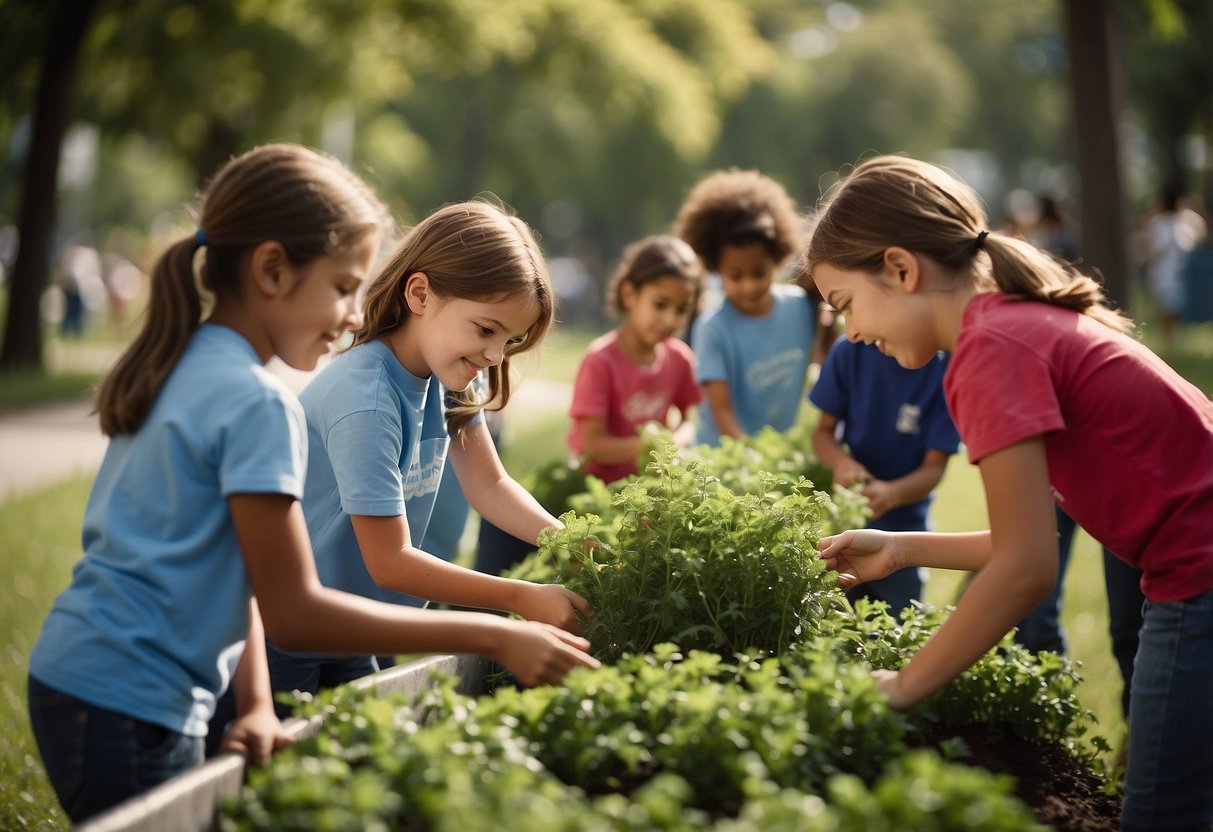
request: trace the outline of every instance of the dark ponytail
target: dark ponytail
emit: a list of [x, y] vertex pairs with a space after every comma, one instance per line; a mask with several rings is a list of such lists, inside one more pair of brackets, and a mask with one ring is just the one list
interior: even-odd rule
[[[200, 323], [203, 306], [202, 289], [218, 297], [239, 297], [245, 258], [258, 244], [272, 240], [281, 244], [292, 264], [303, 266], [320, 257], [339, 253], [371, 231], [390, 228], [389, 213], [367, 185], [336, 159], [298, 145], [276, 144], [259, 147], [229, 161], [214, 177], [204, 193], [197, 232], [171, 245], [159, 258], [151, 274], [151, 295], [143, 327], [101, 386], [96, 403], [102, 430], [108, 436], [136, 431], [144, 423], [160, 391]], [[200, 248], [202, 256], [196, 272], [195, 264]]]

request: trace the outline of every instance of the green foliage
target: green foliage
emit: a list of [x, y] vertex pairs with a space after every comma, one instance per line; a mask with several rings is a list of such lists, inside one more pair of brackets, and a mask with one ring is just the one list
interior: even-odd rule
[[[989, 731], [1045, 745], [1060, 744], [1081, 759], [1089, 761], [1091, 752], [1080, 748], [1077, 742], [1087, 734], [1094, 716], [1080, 705], [1076, 692], [1081, 678], [1073, 661], [1045, 650], [1033, 655], [1016, 643], [1010, 633], [955, 680], [914, 709], [914, 721], [922, 727], [984, 725]], [[858, 601], [843, 637], [850, 642], [846, 647], [875, 668], [897, 669], [906, 663], [941, 626], [952, 607], [941, 610], [917, 603], [894, 618], [883, 602]], [[1095, 736], [1090, 740], [1098, 750], [1104, 750], [1105, 740]]]
[[828, 640], [819, 640], [779, 659], [680, 652], [673, 644], [657, 645], [651, 654], [624, 656], [617, 665], [572, 672], [562, 687], [498, 690], [494, 696], [474, 700], [456, 694], [449, 678], [410, 703], [400, 697], [376, 698], [366, 691], [330, 690], [305, 707], [327, 718], [318, 735], [275, 757], [272, 766], [251, 772], [249, 786], [224, 808], [224, 830], [285, 829], [544, 829], [895, 830], [1037, 829], [1032, 813], [1010, 794], [1011, 780], [947, 761], [931, 750], [907, 751], [904, 739], [912, 724], [886, 707], [863, 662], [836, 656]]
[[0, 413], [61, 401], [77, 401], [93, 394], [99, 381], [98, 374], [78, 372], [50, 373], [43, 371], [2, 371], [0, 375]]
[[[673, 444], [667, 442], [656, 452], [645, 476], [612, 493], [609, 517], [563, 515], [564, 529], [544, 533], [536, 560], [557, 565], [557, 578], [591, 602], [596, 612], [586, 623], [586, 634], [600, 658], [613, 659], [628, 652], [644, 652], [660, 641], [674, 641], [688, 648], [729, 654], [747, 648], [777, 653], [790, 643], [821, 631], [846, 604], [816, 553], [818, 531], [829, 500], [804, 479], [790, 484], [769, 473], [756, 477], [754, 493], [736, 495], [695, 461], [679, 463]], [[515, 575], [535, 574], [528, 563]], [[595, 486], [590, 495], [604, 496]]]
[[571, 465], [564, 458], [549, 462], [523, 476], [521, 483], [527, 490], [549, 513], [558, 516], [568, 511], [568, 504], [571, 497], [585, 491], [587, 487], [587, 476], [582, 468]]

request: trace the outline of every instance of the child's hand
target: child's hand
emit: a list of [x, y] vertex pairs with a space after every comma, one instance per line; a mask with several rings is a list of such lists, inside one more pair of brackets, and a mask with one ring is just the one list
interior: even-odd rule
[[265, 765], [271, 755], [296, 742], [283, 729], [282, 723], [274, 713], [272, 706], [256, 709], [237, 718], [225, 734], [220, 747], [220, 752], [232, 752], [244, 754], [257, 766]]
[[576, 635], [581, 633], [582, 627], [576, 613], [580, 612], [587, 617], [593, 613], [589, 602], [576, 593], [562, 586], [555, 584], [529, 584], [522, 594], [518, 608], [512, 611], [531, 621], [542, 622], [556, 626]]
[[868, 500], [868, 505], [871, 512], [871, 519], [877, 519], [893, 508], [900, 504], [899, 497], [894, 486], [886, 481], [874, 479], [866, 482], [860, 493]]
[[905, 710], [915, 704], [901, 689], [899, 671], [884, 669], [872, 670], [872, 676], [876, 682], [877, 688], [886, 698], [890, 707], [894, 710], [900, 711]]
[[865, 483], [872, 479], [871, 475], [863, 465], [850, 457], [846, 458], [838, 463], [833, 472], [833, 482], [840, 487], [847, 488], [858, 482]]
[[823, 538], [818, 542], [819, 556], [826, 562], [827, 568], [838, 572], [838, 586], [844, 590], [862, 582], [879, 579], [904, 566], [896, 547], [896, 536], [879, 530], [864, 529], [847, 531], [837, 535]]
[[568, 671], [579, 666], [595, 668], [601, 664], [586, 652], [591, 644], [585, 639], [568, 633], [550, 625], [538, 622], [505, 621], [509, 628], [493, 657], [507, 668], [524, 686], [559, 683]]
[[694, 422], [684, 421], [673, 433], [673, 437], [676, 447], [682, 449], [693, 446], [696, 442], [697, 434], [697, 427]]

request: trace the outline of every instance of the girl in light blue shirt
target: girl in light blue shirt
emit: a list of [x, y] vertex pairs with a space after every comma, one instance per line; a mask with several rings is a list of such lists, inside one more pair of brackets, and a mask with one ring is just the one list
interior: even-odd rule
[[[235, 158], [218, 173], [207, 189], [197, 231], [169, 246], [155, 265], [146, 324], [99, 390], [101, 429], [112, 439], [86, 508], [82, 541], [85, 554], [51, 610], [30, 657], [29, 692], [30, 721], [50, 782], [71, 820], [78, 822], [199, 764], [215, 700], [231, 683], [240, 712], [223, 745], [260, 761], [288, 741], [272, 711], [263, 635], [294, 649], [385, 653], [445, 650], [493, 655], [530, 682], [555, 681], [574, 664], [592, 664], [585, 641], [555, 628], [480, 614], [430, 613], [324, 589], [317, 578], [301, 507], [307, 456], [304, 414], [296, 398], [262, 366], [275, 354], [294, 369], [312, 370], [334, 341], [360, 323], [355, 299], [379, 249], [387, 212], [366, 186], [335, 160], [295, 145], [268, 145]], [[214, 299], [205, 323], [194, 268]]]
[[[428, 531], [440, 483], [449, 462], [469, 503], [479, 514], [517, 538], [535, 542], [543, 529], [561, 526], [502, 466], [481, 411], [505, 407], [510, 395], [510, 357], [538, 346], [551, 326], [553, 295], [545, 261], [528, 226], [488, 202], [462, 202], [440, 208], [413, 229], [368, 289], [364, 322], [356, 332], [353, 346], [330, 363], [300, 394], [308, 423], [309, 463], [303, 507], [321, 581], [326, 585], [382, 601], [419, 605], [427, 601], [509, 612], [579, 633], [579, 614], [589, 613], [588, 602], [564, 587], [496, 577], [454, 565], [419, 548]], [[374, 655], [347, 657], [290, 651], [270, 636], [270, 675], [275, 691], [314, 691], [374, 672], [378, 665]], [[473, 383], [480, 376], [486, 390]]]

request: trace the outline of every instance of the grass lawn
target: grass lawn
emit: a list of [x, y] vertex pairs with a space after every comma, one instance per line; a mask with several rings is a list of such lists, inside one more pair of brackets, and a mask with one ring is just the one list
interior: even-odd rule
[[[45, 780], [29, 731], [25, 702], [25, 678], [29, 651], [53, 598], [67, 582], [79, 554], [79, 528], [90, 480], [82, 476], [41, 491], [0, 503], [0, 559], [4, 572], [0, 585], [0, 631], [5, 659], [0, 676], [0, 830], [65, 829], [67, 825]], [[1100, 717], [1100, 732], [1115, 746], [1120, 744], [1119, 679], [1106, 632], [1107, 616], [1099, 548], [1086, 534], [1079, 532], [1065, 587], [1063, 614], [1073, 657], [1082, 662], [1085, 681], [1079, 691], [1083, 703]], [[502, 456], [507, 468], [516, 476], [565, 454], [563, 437], [567, 424], [561, 411], [513, 422]], [[935, 521], [939, 530], [958, 531], [986, 528], [984, 497], [976, 470], [959, 457], [953, 458], [936, 502]], [[1188, 330], [1174, 352], [1163, 355], [1207, 393], [1213, 392], [1213, 325]], [[556, 331], [539, 360], [523, 374], [551, 381], [571, 382], [589, 335], [568, 331]], [[947, 604], [955, 598], [960, 576], [934, 570], [928, 582], [927, 599], [934, 604]]]
[[66, 584], [80, 551], [80, 525], [91, 479], [84, 475], [44, 490], [0, 503], [0, 563], [4, 563], [4, 579], [0, 581], [0, 636], [3, 641], [3, 660], [0, 664], [0, 830], [41, 830], [66, 828], [67, 823], [45, 778], [29, 728], [26, 707], [26, 675], [30, 650], [54, 597]]

